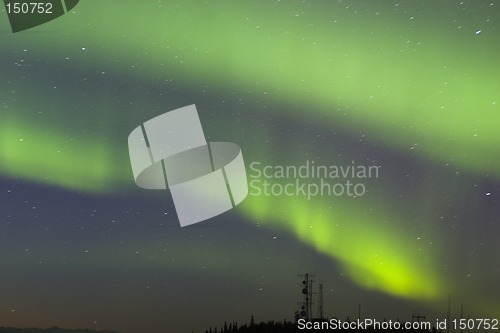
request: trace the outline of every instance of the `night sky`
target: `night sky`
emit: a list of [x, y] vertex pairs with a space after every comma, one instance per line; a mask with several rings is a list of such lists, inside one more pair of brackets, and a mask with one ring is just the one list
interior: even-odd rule
[[[348, 1], [108, 1], [86, 0], [58, 19], [26, 31], [12, 34], [4, 7], [0, 14], [0, 326], [108, 329], [127, 333], [198, 332], [231, 321], [292, 320], [301, 298], [298, 274], [314, 273], [324, 287], [325, 313], [329, 316], [357, 318], [360, 303], [362, 317], [410, 320], [414, 313], [445, 319], [450, 295], [452, 317], [459, 318], [462, 303], [466, 317], [500, 319], [500, 3], [496, 1]], [[238, 207], [204, 222], [181, 229], [169, 191], [143, 190], [134, 184], [126, 138], [134, 128], [157, 115], [195, 103], [208, 141], [231, 141], [242, 148], [249, 183], [258, 173], [249, 166], [301, 166], [307, 163], [329, 166], [380, 166], [378, 177], [352, 180], [364, 184], [367, 193], [357, 196], [255, 195], [252, 191]], [[286, 184], [290, 179], [271, 179], [276, 184]]]

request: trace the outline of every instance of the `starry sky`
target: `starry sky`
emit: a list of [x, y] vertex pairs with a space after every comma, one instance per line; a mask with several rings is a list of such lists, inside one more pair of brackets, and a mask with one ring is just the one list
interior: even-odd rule
[[[500, 136], [500, 21], [500, 3], [493, 0], [443, 1], [194, 1], [108, 1], [86, 0], [60, 18], [30, 30], [12, 34], [4, 7], [0, 12], [0, 326], [110, 329], [127, 333], [196, 332], [231, 321], [292, 319], [301, 296], [297, 274], [314, 273], [324, 287], [325, 314], [343, 319], [357, 317], [360, 303], [362, 317], [410, 320], [413, 313], [445, 319], [450, 295], [452, 316], [459, 318], [461, 303], [470, 318], [500, 318]], [[320, 165], [380, 165], [379, 177], [362, 180], [367, 190], [363, 196], [250, 195], [238, 207], [207, 221], [181, 229], [169, 191], [147, 191], [134, 185], [126, 141], [131, 130], [159, 114], [195, 103], [208, 141], [231, 141], [241, 146], [248, 176], [252, 174], [249, 164], [299, 166], [311, 160]]]

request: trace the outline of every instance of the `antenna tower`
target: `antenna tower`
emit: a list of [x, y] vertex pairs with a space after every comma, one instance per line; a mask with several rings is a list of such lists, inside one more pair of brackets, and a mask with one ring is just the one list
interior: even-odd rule
[[307, 273], [303, 275], [299, 275], [301, 282], [301, 292], [303, 295], [303, 300], [302, 300], [299, 313], [300, 317], [304, 318], [309, 322], [312, 318], [312, 306], [313, 302], [312, 300], [314, 276]]

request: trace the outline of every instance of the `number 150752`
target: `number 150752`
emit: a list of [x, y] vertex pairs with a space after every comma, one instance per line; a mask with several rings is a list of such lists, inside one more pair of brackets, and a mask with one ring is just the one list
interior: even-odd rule
[[13, 3], [7, 3], [6, 5], [7, 13], [10, 14], [52, 14], [53, 7], [52, 3], [32, 2], [15, 2]]

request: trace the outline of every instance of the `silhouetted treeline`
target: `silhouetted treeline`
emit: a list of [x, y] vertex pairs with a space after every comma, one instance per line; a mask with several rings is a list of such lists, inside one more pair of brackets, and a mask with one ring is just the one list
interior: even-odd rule
[[[304, 332], [325, 332], [325, 330], [316, 330], [312, 329], [308, 330], [304, 329], [300, 330], [295, 322], [287, 321], [285, 320], [281, 322], [270, 321], [266, 323], [262, 322], [256, 324], [252, 315], [250, 323], [239, 326], [236, 322], [230, 323], [225, 322], [223, 326], [218, 328], [217, 327], [206, 330], [205, 333], [252, 333], [256, 332], [261, 333], [267, 333]], [[381, 333], [411, 332], [416, 333], [437, 333], [441, 331], [435, 329], [429, 330], [410, 330], [406, 329], [394, 330], [387, 330], [366, 329], [362, 330], [347, 330], [350, 332]]]
[[205, 331], [208, 333], [245, 333], [260, 332], [264, 333], [271, 332], [281, 333], [288, 332], [294, 332], [298, 331], [297, 326], [292, 322], [284, 320], [283, 322], [270, 321], [266, 323], [262, 322], [258, 323], [255, 323], [252, 316], [250, 324], [245, 324], [239, 327], [236, 322], [230, 323], [225, 322], [223, 326], [219, 328], [215, 327]]

